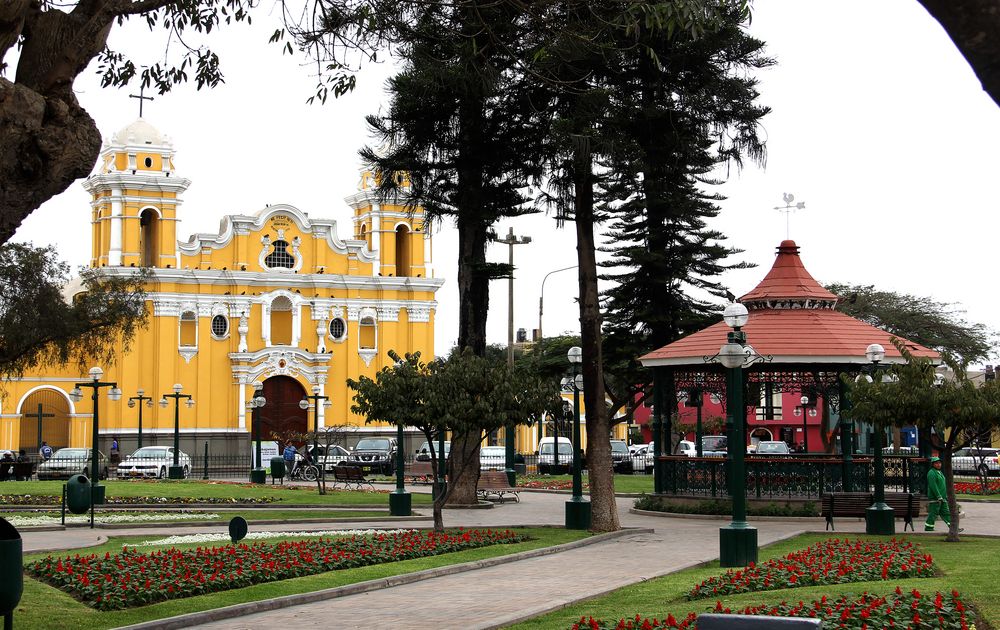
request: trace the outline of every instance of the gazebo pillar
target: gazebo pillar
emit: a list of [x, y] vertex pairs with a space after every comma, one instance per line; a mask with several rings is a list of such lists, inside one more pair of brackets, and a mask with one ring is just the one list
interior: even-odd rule
[[851, 403], [849, 387], [842, 378], [839, 382], [839, 419], [841, 435], [842, 461], [842, 484], [844, 492], [853, 492], [852, 470], [853, 462], [853, 447], [854, 425], [850, 417]]
[[662, 493], [664, 489], [664, 467], [659, 459], [661, 455], [669, 454], [671, 441], [671, 420], [674, 410], [668, 407], [673, 400], [676, 404], [676, 396], [674, 392], [674, 378], [673, 371], [664, 367], [654, 367], [653, 372], [653, 421], [652, 425], [654, 465], [653, 469], [654, 479], [654, 493]]

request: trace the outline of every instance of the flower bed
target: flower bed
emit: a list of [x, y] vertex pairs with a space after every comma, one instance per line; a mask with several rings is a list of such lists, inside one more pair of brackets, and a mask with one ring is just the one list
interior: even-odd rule
[[[859, 596], [846, 594], [831, 600], [825, 596], [808, 604], [801, 601], [793, 604], [785, 602], [775, 605], [762, 604], [732, 611], [718, 602], [713, 613], [732, 614], [819, 618], [829, 627], [864, 630], [881, 628], [944, 629], [966, 630], [971, 627], [967, 614], [967, 608], [956, 590], [947, 595], [937, 592], [932, 596], [925, 596], [916, 590], [904, 593], [898, 586], [894, 594], [882, 598], [866, 592]], [[644, 617], [637, 615], [632, 618], [609, 622], [584, 616], [570, 627], [574, 630], [631, 630], [659, 628], [671, 628], [692, 629], [697, 628], [695, 612], [678, 620], [671, 614], [662, 619]]]
[[830, 539], [779, 558], [769, 560], [761, 564], [753, 564], [742, 570], [730, 570], [719, 576], [712, 577], [695, 586], [688, 595], [689, 599], [765, 590], [827, 584], [836, 584], [899, 578], [932, 576], [934, 570], [932, 557], [920, 551], [919, 545], [894, 539], [887, 542]]
[[[134, 543], [123, 543], [123, 547], [161, 546], [213, 542], [225, 542], [231, 539], [229, 533], [202, 533], [198, 534], [178, 535]], [[408, 533], [416, 530], [408, 529], [390, 529], [386, 530], [366, 529], [340, 529], [333, 530], [310, 531], [308, 535], [318, 537], [341, 536], [358, 536], [382, 534]], [[302, 531], [256, 531], [248, 533], [244, 540], [256, 540], [270, 538], [291, 538], [304, 535]]]
[[145, 605], [157, 602], [331, 571], [435, 555], [496, 544], [516, 543], [527, 539], [509, 530], [460, 530], [454, 534], [427, 532], [380, 533], [367, 536], [352, 536], [334, 539], [316, 538], [270, 544], [265, 542], [181, 550], [173, 548], [146, 554], [127, 547], [117, 554], [51, 557], [30, 563], [24, 568], [27, 574], [64, 591], [98, 610], [113, 610]]
[[[174, 497], [152, 496], [107, 496], [105, 503], [109, 505], [166, 504], [235, 504], [242, 505], [265, 504], [276, 502], [278, 498], [266, 496], [262, 497]], [[19, 505], [59, 505], [62, 500], [60, 496], [54, 495], [0, 495], [0, 505], [8, 506]]]
[[988, 481], [985, 490], [982, 483], [978, 481], [973, 482], [965, 481], [956, 481], [954, 484], [956, 494], [987, 495], [1000, 494], [1000, 479]]
[[[572, 490], [572, 480], [555, 480], [519, 479], [517, 485], [524, 488], [537, 489], [562, 490]], [[589, 483], [583, 483], [584, 490], [589, 487]]]
[[[176, 512], [158, 512], [152, 513], [120, 512], [101, 512], [99, 519], [102, 524], [117, 523], [130, 523], [172, 521], [194, 521], [216, 520], [222, 517], [216, 513]], [[43, 513], [35, 515], [20, 514], [6, 518], [14, 527], [23, 527], [57, 525], [62, 523], [62, 515]], [[89, 522], [89, 515], [82, 515], [66, 514], [65, 523], [72, 524]]]

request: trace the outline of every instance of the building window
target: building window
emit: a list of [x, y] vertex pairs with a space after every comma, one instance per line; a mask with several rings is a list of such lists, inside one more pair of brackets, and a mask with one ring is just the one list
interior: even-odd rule
[[197, 317], [195, 313], [191, 311], [183, 312], [180, 318], [180, 346], [192, 347], [197, 346]]
[[346, 337], [347, 330], [345, 321], [341, 318], [338, 317], [333, 319], [330, 323], [329, 328], [330, 335], [334, 340], [341, 341]]
[[410, 266], [410, 231], [406, 225], [401, 225], [397, 227], [395, 235], [396, 272], [396, 276], [403, 277], [407, 277], [411, 275]]
[[279, 296], [271, 303], [270, 312], [270, 333], [271, 345], [291, 345], [292, 341], [292, 304], [290, 299], [284, 296]]
[[144, 267], [153, 267], [158, 266], [158, 215], [153, 209], [147, 209], [142, 211], [139, 218], [140, 226], [140, 245], [141, 265]]
[[376, 332], [375, 321], [373, 317], [369, 316], [361, 319], [359, 323], [359, 349], [376, 349]]
[[270, 268], [285, 268], [290, 269], [295, 267], [295, 259], [288, 250], [289, 244], [286, 240], [276, 240], [273, 244], [273, 250], [265, 259], [265, 265]]
[[761, 389], [760, 396], [756, 410], [756, 420], [781, 420], [783, 416], [782, 411], [782, 393], [779, 388], [775, 387], [774, 383], [765, 383]]
[[211, 328], [213, 336], [218, 339], [223, 339], [228, 335], [229, 329], [229, 323], [228, 318], [224, 315], [218, 314], [213, 317], [211, 324]]

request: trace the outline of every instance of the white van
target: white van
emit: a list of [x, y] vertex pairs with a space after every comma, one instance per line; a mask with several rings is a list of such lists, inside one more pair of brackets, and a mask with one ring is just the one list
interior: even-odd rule
[[538, 470], [539, 474], [561, 473], [566, 473], [570, 470], [572, 465], [573, 451], [572, 443], [568, 438], [558, 437], [558, 469], [555, 468], [556, 461], [555, 454], [556, 437], [543, 437], [539, 443], [538, 458]]

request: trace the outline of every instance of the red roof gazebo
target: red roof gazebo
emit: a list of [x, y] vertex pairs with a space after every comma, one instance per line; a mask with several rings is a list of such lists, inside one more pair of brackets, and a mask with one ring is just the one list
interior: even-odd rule
[[[876, 342], [886, 348], [883, 364], [900, 363], [904, 360], [887, 332], [835, 310], [839, 298], [819, 284], [804, 267], [795, 241], [785, 240], [779, 245], [774, 265], [758, 285], [737, 300], [748, 308], [749, 318], [742, 330], [755, 353], [767, 358], [745, 369], [747, 412], [769, 397], [761, 394], [777, 392], [800, 392], [815, 401], [822, 399], [831, 411], [839, 411], [839, 401], [843, 394], [840, 374], [857, 373], [870, 364], [864, 353], [868, 345]], [[663, 408], [670, 409], [677, 391], [696, 391], [725, 401], [725, 370], [714, 360], [731, 329], [722, 321], [708, 327], [646, 354], [639, 359], [643, 366], [654, 368]], [[940, 359], [937, 352], [915, 343], [900, 339], [914, 356]]]

